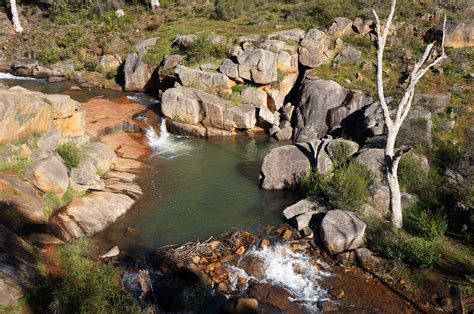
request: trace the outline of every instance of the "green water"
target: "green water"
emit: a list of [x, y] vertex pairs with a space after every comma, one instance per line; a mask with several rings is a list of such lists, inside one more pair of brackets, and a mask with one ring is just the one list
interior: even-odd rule
[[[206, 240], [211, 236], [238, 228], [252, 229], [280, 222], [282, 210], [297, 200], [298, 196], [279, 191], [264, 191], [258, 187], [258, 177], [263, 157], [271, 148], [282, 144], [273, 141], [266, 136], [260, 136], [255, 138], [243, 137], [215, 139], [208, 141], [196, 138], [187, 140], [174, 158], [159, 156], [150, 159], [149, 164], [139, 182], [145, 195], [134, 205], [130, 211], [105, 231], [94, 238], [104, 249], [116, 245], [129, 253], [138, 253], [145, 249], [149, 249], [196, 240]], [[134, 235], [126, 235], [126, 228], [134, 228]]]
[[[194, 138], [180, 138], [169, 135], [169, 138], [156, 141], [154, 148], [159, 155], [150, 158], [147, 162], [147, 166], [139, 177], [139, 182], [144, 194], [130, 210], [113, 225], [101, 233], [94, 237], [93, 241], [104, 250], [116, 245], [131, 254], [139, 254], [145, 250], [197, 240], [205, 240], [214, 235], [240, 228], [252, 230], [264, 226], [281, 222], [281, 213], [285, 207], [296, 202], [300, 196], [288, 192], [274, 191], [265, 191], [259, 188], [258, 178], [263, 158], [270, 149], [283, 144], [270, 139], [266, 136], [225, 138], [209, 140]], [[104, 97], [112, 100], [125, 96], [138, 96], [139, 100], [148, 101], [145, 96], [95, 88], [87, 88], [80, 90], [71, 90], [70, 87], [77, 84], [68, 81], [56, 83], [48, 83], [42, 80], [4, 80], [11, 86], [18, 85], [28, 89], [42, 92], [67, 94], [79, 101], [84, 102], [93, 97]], [[126, 232], [127, 228], [132, 228], [132, 234]]]

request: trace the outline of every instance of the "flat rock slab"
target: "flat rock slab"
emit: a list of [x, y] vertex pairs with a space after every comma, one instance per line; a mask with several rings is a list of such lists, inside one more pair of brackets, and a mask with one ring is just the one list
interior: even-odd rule
[[121, 172], [135, 172], [139, 170], [144, 167], [145, 164], [139, 161], [131, 159], [123, 158], [117, 158], [117, 160], [114, 167], [114, 170]]
[[62, 238], [68, 240], [85, 236], [90, 236], [103, 230], [117, 220], [122, 215], [127, 212], [134, 203], [133, 199], [126, 195], [107, 192], [93, 192], [81, 198], [75, 199], [64, 212], [60, 213], [56, 218], [55, 224], [59, 227]]
[[114, 133], [106, 135], [102, 138], [102, 142], [116, 152], [117, 155], [123, 158], [138, 159], [146, 157], [150, 155], [151, 151], [146, 143], [146, 137], [141, 133]]
[[121, 131], [126, 132], [139, 132], [139, 123], [131, 118], [135, 115], [145, 109], [143, 105], [133, 102], [124, 97], [119, 99], [117, 102], [99, 98], [92, 99], [82, 104], [82, 108], [86, 113], [86, 130], [96, 138], [108, 134]]

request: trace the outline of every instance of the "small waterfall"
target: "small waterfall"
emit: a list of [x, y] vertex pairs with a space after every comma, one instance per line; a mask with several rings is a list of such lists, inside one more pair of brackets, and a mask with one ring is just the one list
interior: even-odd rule
[[166, 126], [166, 122], [164, 118], [162, 118], [160, 128], [160, 135], [156, 134], [154, 128], [148, 125], [148, 127], [145, 134], [148, 139], [148, 143], [156, 155], [158, 155], [166, 159], [172, 159], [180, 156], [187, 155], [193, 148], [191, 145], [190, 140], [186, 137], [176, 136], [169, 133]]
[[[329, 265], [320, 260], [316, 260], [306, 254], [294, 252], [287, 244], [275, 244], [269, 247], [261, 248], [253, 247], [241, 257], [243, 259], [249, 256], [263, 261], [264, 278], [262, 282], [269, 283], [284, 288], [294, 296], [293, 300], [303, 305], [311, 312], [317, 312], [317, 303], [328, 299], [328, 295], [327, 291], [320, 287], [318, 283], [322, 278], [330, 276]], [[248, 275], [244, 270], [234, 266], [229, 267], [230, 288], [235, 292], [247, 289], [247, 283], [252, 277]], [[247, 282], [243, 287], [239, 287], [237, 280], [239, 276]]]
[[36, 80], [35, 78], [31, 77], [24, 77], [16, 76], [12, 74], [8, 73], [0, 72], [0, 79], [13, 80]]

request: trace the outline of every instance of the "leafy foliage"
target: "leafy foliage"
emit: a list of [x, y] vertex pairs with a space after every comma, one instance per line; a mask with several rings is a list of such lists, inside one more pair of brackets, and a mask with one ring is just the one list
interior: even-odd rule
[[431, 210], [423, 208], [418, 204], [406, 210], [405, 209], [404, 221], [406, 229], [418, 235], [420, 235], [430, 240], [433, 240], [442, 237], [446, 231], [448, 226], [446, 216], [442, 209], [435, 210]]
[[61, 156], [65, 163], [67, 167], [72, 168], [77, 167], [80, 163], [83, 157], [83, 155], [80, 151], [77, 146], [71, 143], [63, 143], [65, 144], [60, 144], [57, 149], [57, 153]]

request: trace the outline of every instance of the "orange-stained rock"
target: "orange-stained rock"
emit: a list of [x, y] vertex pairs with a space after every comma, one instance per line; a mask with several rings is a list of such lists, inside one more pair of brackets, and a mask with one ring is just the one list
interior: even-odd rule
[[245, 247], [244, 246], [240, 246], [239, 248], [235, 253], [236, 255], [240, 255], [244, 254], [245, 250]]
[[145, 164], [141, 162], [136, 160], [124, 158], [117, 158], [117, 160], [114, 167], [114, 170], [119, 171], [128, 172], [132, 172], [137, 171], [143, 167]]
[[87, 113], [86, 120], [86, 130], [93, 136], [97, 138], [103, 135], [109, 134], [120, 131], [127, 132], [138, 132], [140, 123], [132, 119], [133, 115], [138, 113], [146, 109], [143, 105], [130, 101], [126, 98], [122, 98], [116, 102], [101, 98], [94, 98], [82, 104], [83, 110]]
[[270, 245], [270, 240], [266, 239], [263, 239], [261, 242], [261, 246], [264, 247], [266, 247]]
[[109, 147], [116, 152], [119, 157], [131, 159], [138, 159], [149, 156], [152, 152], [146, 142], [146, 137], [141, 133], [114, 133], [106, 135], [102, 138], [102, 143], [106, 144]]

